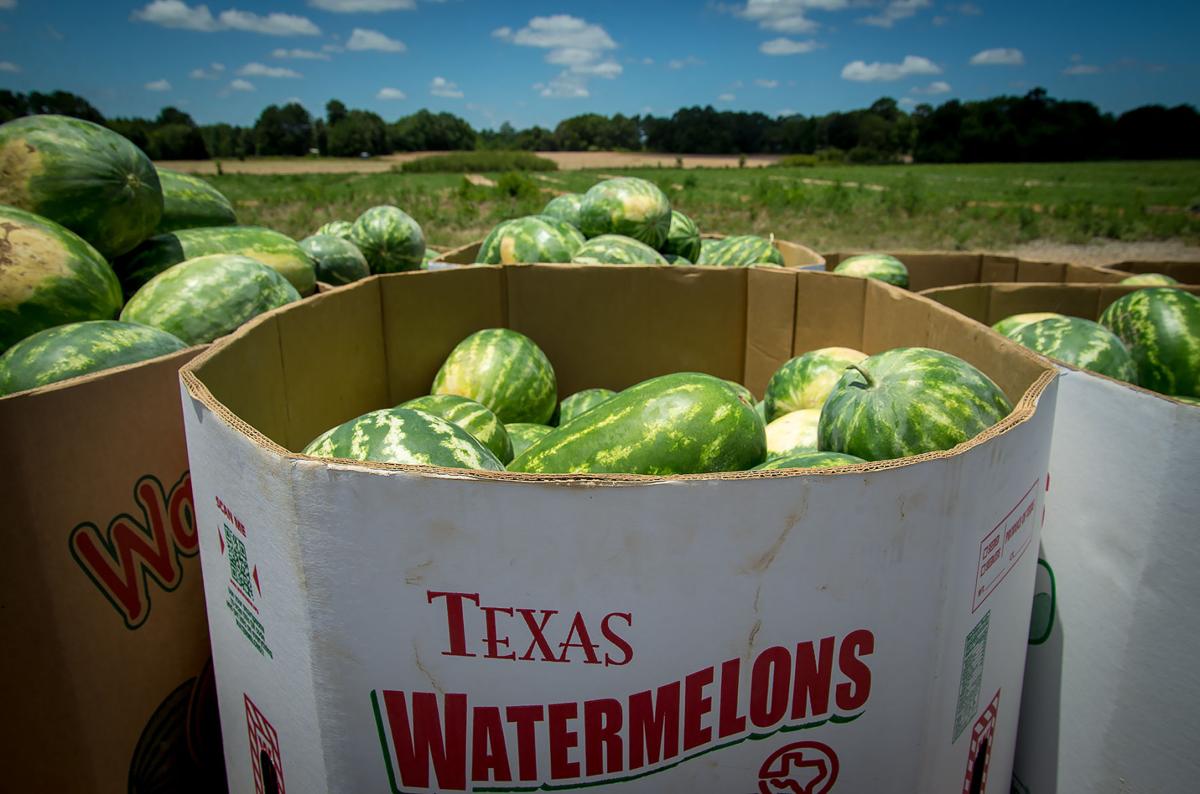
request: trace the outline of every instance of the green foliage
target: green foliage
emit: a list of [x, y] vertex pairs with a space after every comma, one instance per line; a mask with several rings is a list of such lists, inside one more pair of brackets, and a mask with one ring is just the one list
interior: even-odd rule
[[288, 155], [297, 156], [306, 154], [311, 147], [312, 135], [312, 119], [307, 110], [299, 103], [290, 103], [281, 107], [270, 104], [260, 115], [253, 129], [254, 151], [260, 155]]
[[497, 181], [496, 190], [498, 194], [512, 198], [523, 199], [530, 199], [542, 196], [538, 184], [522, 173], [513, 171], [501, 175]]
[[776, 163], [776, 167], [791, 168], [796, 168], [800, 167], [809, 168], [816, 166], [818, 161], [815, 154], [796, 154], [786, 156], [782, 158]]
[[476, 134], [467, 122], [452, 114], [444, 112], [435, 114], [423, 109], [416, 113], [398, 120], [388, 128], [388, 143], [392, 151], [445, 151], [470, 150], [475, 148]]
[[528, 152], [514, 151], [476, 151], [427, 156], [401, 164], [399, 168], [403, 173], [471, 173], [517, 171], [550, 171], [558, 169], [555, 162]]
[[381, 117], [372, 112], [360, 110], [350, 110], [336, 122], [332, 122], [325, 128], [327, 153], [333, 156], [350, 157], [360, 156], [364, 152], [370, 155], [388, 154], [388, 132], [386, 124]]

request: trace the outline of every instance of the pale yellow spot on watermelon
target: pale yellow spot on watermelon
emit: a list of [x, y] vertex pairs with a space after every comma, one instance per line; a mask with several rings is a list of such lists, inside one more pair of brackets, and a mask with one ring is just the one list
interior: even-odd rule
[[29, 190], [30, 180], [42, 173], [44, 169], [40, 152], [23, 138], [15, 138], [0, 147], [0, 204], [28, 209], [31, 205]]
[[817, 450], [817, 430], [821, 409], [804, 409], [791, 412], [773, 421], [766, 426], [767, 450], [769, 455], [779, 455], [794, 450], [806, 449]]
[[56, 237], [43, 229], [22, 225], [17, 221], [0, 219], [0, 241], [6, 241], [11, 247], [5, 253], [6, 246], [0, 248], [0, 306], [16, 306], [29, 299], [47, 280], [57, 278], [71, 278], [73, 273], [69, 263], [71, 256]]
[[513, 264], [518, 263], [518, 257], [516, 251], [516, 240], [508, 235], [501, 238], [499, 247], [501, 264]]
[[642, 220], [649, 216], [661, 214], [663, 207], [654, 195], [632, 194], [623, 198], [624, 217], [635, 220]]

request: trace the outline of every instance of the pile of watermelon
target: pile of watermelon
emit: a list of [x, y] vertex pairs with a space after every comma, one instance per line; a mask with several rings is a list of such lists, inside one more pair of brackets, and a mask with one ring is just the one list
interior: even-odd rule
[[0, 125], [0, 355], [0, 396], [82, 375], [147, 360], [224, 336], [255, 316], [314, 293], [318, 280], [337, 285], [376, 273], [418, 268], [435, 254], [427, 249], [421, 227], [403, 211], [390, 205], [370, 208], [352, 224], [331, 224], [300, 243], [268, 228], [239, 226], [234, 208], [226, 197], [202, 179], [155, 167], [139, 147], [115, 132], [81, 119], [39, 114]]
[[996, 384], [972, 365], [950, 354], [927, 348], [898, 348], [870, 356], [854, 349], [834, 347], [810, 351], [785, 363], [771, 379], [760, 404], [743, 385], [704, 373], [684, 372], [661, 375], [619, 391], [592, 387], [559, 400], [554, 365], [532, 339], [511, 329], [491, 328], [473, 333], [453, 348], [434, 378], [429, 395], [365, 414], [324, 432], [306, 446], [302, 452], [317, 457], [482, 470], [534, 473], [674, 475], [773, 469], [826, 468], [893, 459], [949, 449], [976, 436], [1012, 412], [1012, 405]]

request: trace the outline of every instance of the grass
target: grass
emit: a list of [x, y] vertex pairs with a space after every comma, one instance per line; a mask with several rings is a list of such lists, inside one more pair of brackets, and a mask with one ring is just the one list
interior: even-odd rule
[[[690, 215], [703, 231], [773, 234], [823, 250], [854, 248], [1002, 249], [1033, 240], [1079, 243], [1100, 239], [1131, 241], [1171, 239], [1200, 244], [1200, 214], [1189, 209], [1200, 203], [1200, 161], [1055, 164], [776, 167], [761, 169], [623, 169], [620, 173], [650, 179], [666, 191], [674, 207]], [[462, 175], [442, 173], [259, 175], [232, 174], [208, 178], [234, 202], [241, 222], [268, 226], [300, 238], [330, 219], [352, 219], [371, 205], [392, 202], [420, 221], [431, 244], [451, 246], [482, 238], [499, 220], [538, 212], [557, 192], [581, 192], [613, 172], [561, 171], [550, 174], [484, 172], [495, 186], [472, 185]]]
[[548, 171], [557, 170], [557, 164], [553, 161], [525, 151], [466, 151], [425, 157], [407, 162], [393, 168], [405, 173], [462, 173], [528, 171]]

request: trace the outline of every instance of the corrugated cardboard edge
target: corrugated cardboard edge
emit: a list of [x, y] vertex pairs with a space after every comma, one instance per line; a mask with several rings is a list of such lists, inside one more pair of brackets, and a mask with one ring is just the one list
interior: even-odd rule
[[[273, 322], [276, 315], [290, 310], [288, 305], [256, 317], [233, 333], [216, 342], [180, 370], [180, 380], [189, 396], [203, 405], [217, 418], [271, 454], [300, 463], [383, 474], [401, 472], [425, 477], [520, 482], [559, 483], [582, 486], [642, 485], [699, 480], [763, 479], [777, 477], [830, 476], [888, 470], [957, 456], [1028, 421], [1033, 415], [1042, 394], [1058, 375], [1058, 371], [1043, 358], [997, 335], [1010, 349], [1010, 354], [1023, 356], [1043, 371], [1016, 403], [1008, 416], [976, 436], [948, 450], [926, 453], [901, 459], [825, 469], [750, 471], [679, 475], [666, 477], [630, 474], [535, 474], [512, 472], [495, 472], [311, 457], [284, 448], [241, 419], [215, 398], [196, 373], [211, 357], [264, 323]], [[880, 290], [894, 298], [924, 302], [930, 310], [963, 321], [964, 316], [929, 298], [872, 280], [861, 279], [863, 291]], [[436, 271], [413, 271], [408, 273], [373, 276], [369, 279], [425, 277], [437, 277]], [[827, 274], [790, 271], [794, 278], [827, 278]], [[532, 267], [528, 265], [480, 265], [474, 267], [499, 268], [503, 276], [509, 268]], [[556, 265], [567, 268], [606, 267], [587, 265]]]
[[[788, 267], [826, 266], [826, 259], [813, 249], [800, 243], [779, 238], [771, 234], [770, 239], [784, 256]], [[463, 265], [475, 264], [475, 260], [483, 241], [482, 239], [445, 251], [439, 260], [452, 264]], [[720, 233], [703, 233], [701, 239], [722, 239], [728, 235]]]
[[174, 357], [190, 358], [200, 351], [206, 349], [208, 345], [196, 345], [187, 348], [158, 356], [153, 358], [92, 372], [6, 395], [0, 396], [0, 401], [17, 399], [28, 396], [34, 396], [73, 387], [116, 375], [138, 367], [147, 366], [168, 360]]

